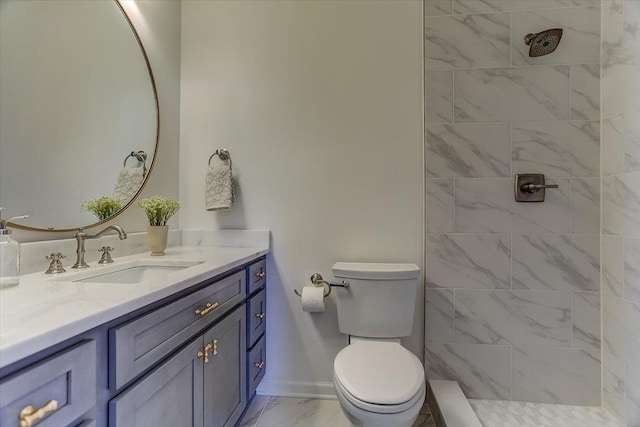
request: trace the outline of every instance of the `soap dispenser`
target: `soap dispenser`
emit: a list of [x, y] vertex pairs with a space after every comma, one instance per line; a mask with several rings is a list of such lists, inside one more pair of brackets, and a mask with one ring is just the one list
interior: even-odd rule
[[19, 270], [20, 252], [19, 243], [11, 237], [11, 230], [7, 228], [7, 223], [12, 220], [26, 218], [29, 216], [27, 215], [18, 216], [5, 220], [1, 218], [1, 211], [5, 209], [0, 207], [0, 288], [4, 288], [18, 285], [19, 281]]

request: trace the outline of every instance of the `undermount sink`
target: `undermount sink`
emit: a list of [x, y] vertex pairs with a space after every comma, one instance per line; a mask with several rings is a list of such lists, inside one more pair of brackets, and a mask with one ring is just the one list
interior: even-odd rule
[[152, 261], [140, 262], [124, 264], [120, 266], [110, 266], [108, 271], [93, 271], [89, 276], [89, 272], [71, 281], [76, 282], [107, 283], [120, 284], [131, 284], [152, 281], [156, 281], [163, 278], [168, 274], [188, 268], [202, 263], [202, 261], [183, 261], [167, 262], [163, 261], [157, 262]]

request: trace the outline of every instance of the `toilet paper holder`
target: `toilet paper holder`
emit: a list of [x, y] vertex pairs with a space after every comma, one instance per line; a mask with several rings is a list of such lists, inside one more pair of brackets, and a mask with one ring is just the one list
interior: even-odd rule
[[[323, 279], [322, 275], [318, 273], [314, 273], [310, 278], [311, 282], [315, 285], [322, 285], [326, 286], [326, 290], [323, 296], [326, 298], [330, 295], [333, 287], [339, 287], [346, 288], [350, 287], [350, 283], [346, 280], [343, 280], [341, 284], [334, 283], [330, 283]], [[294, 293], [300, 297], [303, 295], [296, 289], [294, 289]]]

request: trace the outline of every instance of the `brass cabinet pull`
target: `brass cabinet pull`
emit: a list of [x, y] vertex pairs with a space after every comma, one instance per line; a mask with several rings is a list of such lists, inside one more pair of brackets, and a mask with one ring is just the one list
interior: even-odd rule
[[214, 339], [210, 345], [211, 345], [213, 350], [212, 354], [215, 355], [219, 354], [218, 353], [217, 344], [218, 344], [218, 340], [216, 339]]
[[212, 344], [207, 344], [203, 349], [197, 353], [197, 357], [200, 358], [204, 357], [204, 363], [208, 363], [209, 361], [209, 356], [208, 352], [213, 348]]
[[255, 317], [259, 319], [263, 319], [264, 318], [266, 314], [263, 312], [255, 314]]
[[266, 273], [264, 272], [259, 272], [254, 275], [259, 278], [264, 278], [266, 275]]
[[196, 309], [195, 312], [196, 315], [205, 316], [215, 309], [219, 306], [219, 305], [218, 301], [214, 303], [207, 303], [204, 309]]
[[50, 400], [41, 409], [35, 410], [34, 406], [29, 405], [22, 409], [19, 414], [19, 427], [31, 427], [33, 423], [38, 421], [44, 418], [48, 413], [52, 413], [58, 409], [58, 400]]
[[254, 366], [259, 369], [262, 369], [263, 368], [265, 363], [263, 362], [265, 361], [260, 361], [262, 362], [256, 363], [255, 362]]

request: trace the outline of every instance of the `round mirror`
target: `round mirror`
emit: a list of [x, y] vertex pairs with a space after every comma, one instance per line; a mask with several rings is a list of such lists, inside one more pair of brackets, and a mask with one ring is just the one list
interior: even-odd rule
[[99, 223], [115, 216], [131, 204], [144, 185], [153, 165], [158, 141], [158, 110], [156, 89], [148, 59], [136, 31], [118, 1], [82, 1], [52, 0], [42, 1], [0, 0], [0, 206], [4, 207], [6, 217], [29, 213], [30, 218], [12, 225], [23, 228], [41, 230], [66, 231]]

